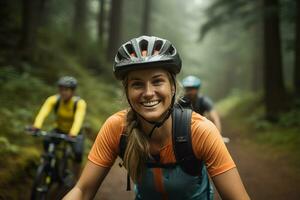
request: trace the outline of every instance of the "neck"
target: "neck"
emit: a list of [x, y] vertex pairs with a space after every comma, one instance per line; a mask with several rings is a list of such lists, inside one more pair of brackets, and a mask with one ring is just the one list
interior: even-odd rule
[[[163, 143], [168, 139], [171, 134], [172, 130], [172, 119], [171, 114], [169, 117], [164, 123], [161, 127], [155, 129], [153, 133], [151, 139], [150, 137], [150, 141], [157, 143]], [[141, 121], [141, 127], [144, 133], [148, 134], [152, 129], [154, 125], [147, 122], [142, 119], [140, 119]]]
[[72, 97], [64, 99], [63, 100], [64, 104], [65, 103], [69, 102], [72, 98]]
[[191, 98], [190, 97], [191, 104], [192, 102], [193, 106], [196, 101], [199, 95], [198, 94], [196, 95]]

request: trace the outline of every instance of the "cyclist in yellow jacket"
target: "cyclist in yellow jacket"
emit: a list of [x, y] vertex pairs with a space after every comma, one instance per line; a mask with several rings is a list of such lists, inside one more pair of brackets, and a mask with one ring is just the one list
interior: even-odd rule
[[[75, 160], [80, 163], [82, 159], [83, 149], [83, 136], [81, 133], [81, 129], [83, 121], [85, 116], [86, 110], [86, 102], [78, 96], [75, 96], [75, 90], [77, 86], [77, 80], [73, 77], [65, 76], [60, 78], [58, 82], [58, 86], [59, 92], [56, 94], [47, 98], [47, 99], [41, 108], [33, 124], [33, 128], [37, 130], [41, 129], [44, 121], [51, 111], [55, 111], [56, 118], [55, 123], [56, 121], [55, 131], [63, 134], [67, 134], [73, 137], [77, 137], [77, 142], [73, 144], [73, 149], [75, 156]], [[45, 146], [47, 146], [49, 141], [45, 141]]]

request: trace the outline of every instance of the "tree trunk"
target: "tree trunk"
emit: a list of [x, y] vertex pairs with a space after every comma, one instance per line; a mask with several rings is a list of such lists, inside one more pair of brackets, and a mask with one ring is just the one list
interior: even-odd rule
[[[254, 55], [253, 60], [251, 87], [252, 92], [257, 92], [263, 89], [263, 40], [263, 23], [264, 25], [262, 15], [260, 19], [254, 24], [252, 28], [254, 37], [254, 42], [255, 46], [253, 54]], [[260, 8], [259, 13], [262, 13], [263, 4], [262, 0], [255, 0], [257, 7], [259, 7]]]
[[107, 60], [110, 61], [113, 59], [120, 44], [121, 36], [121, 28], [122, 6], [123, 0], [112, 0], [110, 14], [110, 20], [109, 35], [107, 51]]
[[104, 36], [104, 20], [105, 14], [104, 12], [105, 0], [99, 0], [99, 6], [98, 23], [98, 44], [103, 46]]
[[[266, 11], [264, 18], [264, 56], [265, 60], [264, 65], [264, 81], [266, 113], [267, 119], [272, 120], [276, 120], [280, 111], [282, 110], [284, 103], [285, 88], [284, 88], [282, 68], [281, 42], [280, 36], [279, 13], [279, 7], [278, 0], [264, 0], [264, 7]], [[268, 12], [273, 10], [275, 12]]]
[[49, 6], [50, 0], [40, 0], [39, 9], [39, 18], [38, 16], [39, 21], [38, 26], [42, 26], [48, 24], [49, 20], [48, 17], [49, 19]]
[[151, 34], [149, 32], [149, 23], [151, 11], [151, 0], [144, 0], [144, 10], [143, 14], [142, 27], [142, 35], [147, 35]]
[[253, 54], [254, 55], [253, 62], [252, 81], [251, 87], [252, 91], [257, 92], [261, 90], [262, 90], [263, 84], [263, 60], [262, 56], [263, 52], [263, 36], [262, 29], [263, 29], [261, 21], [260, 21], [252, 28], [254, 28], [253, 33], [254, 31], [254, 38], [255, 46]]
[[297, 6], [297, 9], [296, 14], [297, 12], [296, 19], [296, 34], [295, 51], [295, 58], [294, 75], [294, 87], [296, 96], [300, 97], [300, 2], [298, 1], [296, 2]]
[[22, 3], [22, 33], [20, 42], [20, 46], [22, 50], [25, 57], [32, 55], [32, 51], [34, 48], [36, 43], [37, 31], [39, 20], [39, 16], [40, 0], [23, 0]]
[[87, 25], [87, 14], [88, 10], [87, 5], [87, 0], [75, 0], [75, 8], [73, 26], [73, 39], [75, 50], [77, 50], [81, 48], [88, 40]]

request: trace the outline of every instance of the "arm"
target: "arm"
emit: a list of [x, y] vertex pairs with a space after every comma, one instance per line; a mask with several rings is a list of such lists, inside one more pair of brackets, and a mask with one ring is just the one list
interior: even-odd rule
[[225, 145], [219, 132], [215, 126], [211, 122], [206, 119], [201, 121], [201, 118], [192, 123], [192, 137], [193, 149], [198, 159], [204, 160], [209, 174], [222, 198], [223, 199], [236, 200], [240, 200], [249, 199], [237, 170], [236, 166], [229, 153]]
[[74, 136], [78, 135], [78, 134], [80, 130], [85, 116], [86, 110], [86, 102], [82, 99], [78, 101], [77, 109], [76, 110], [73, 123], [71, 128], [70, 131], [70, 135]]
[[43, 105], [42, 106], [36, 118], [33, 126], [36, 128], [41, 128], [45, 119], [49, 114], [53, 108], [54, 105], [56, 101], [57, 96], [56, 98], [56, 96], [52, 96], [48, 98], [47, 99]]
[[87, 161], [87, 163], [83, 171], [79, 180], [72, 190], [62, 199], [65, 200], [86, 200], [93, 199], [98, 189], [106, 176], [110, 169], [111, 168], [107, 168], [99, 166], [90, 161]]
[[213, 181], [222, 199], [227, 200], [249, 200], [250, 198], [247, 193], [242, 182], [236, 167], [232, 169], [227, 171], [212, 178]]
[[222, 130], [221, 129], [221, 122], [218, 114], [216, 110], [213, 109], [207, 113], [207, 118], [214, 123], [218, 130], [219, 130], [219, 131], [221, 135]]
[[214, 108], [213, 103], [210, 98], [209, 98], [205, 96], [199, 99], [203, 99], [198, 101], [200, 101], [205, 111], [204, 116], [208, 118], [211, 122], [212, 121], [219, 131], [221, 135], [221, 123], [220, 118], [217, 112]]

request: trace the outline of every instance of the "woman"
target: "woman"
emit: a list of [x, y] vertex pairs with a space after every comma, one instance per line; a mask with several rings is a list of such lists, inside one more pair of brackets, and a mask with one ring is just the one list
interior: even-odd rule
[[[88, 157], [88, 161], [77, 184], [64, 199], [92, 199], [120, 152], [119, 144], [122, 133], [126, 135], [127, 143], [123, 158], [124, 164], [136, 186], [136, 199], [210, 199], [211, 197], [204, 195], [203, 184], [206, 173], [195, 176], [192, 176], [186, 173], [178, 166], [167, 168], [152, 168], [145, 164], [150, 160], [164, 164], [176, 163], [172, 141], [172, 114], [174, 107], [176, 88], [175, 75], [181, 71], [181, 61], [178, 53], [174, 46], [167, 40], [155, 37], [142, 36], [131, 40], [121, 46], [115, 58], [114, 71], [116, 78], [122, 81], [130, 108], [119, 112], [109, 117], [101, 129]], [[193, 112], [190, 125], [192, 146], [195, 156], [204, 162], [213, 181], [219, 193], [223, 199], [249, 199], [234, 163], [229, 154], [216, 127], [205, 118]]]

